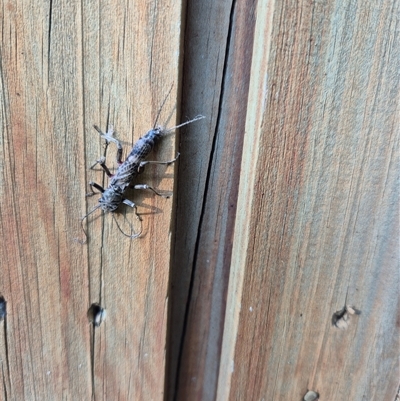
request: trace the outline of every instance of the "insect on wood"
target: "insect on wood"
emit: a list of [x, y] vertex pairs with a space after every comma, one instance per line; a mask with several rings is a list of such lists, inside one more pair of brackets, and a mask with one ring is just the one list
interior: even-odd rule
[[[114, 132], [112, 125], [105, 134], [95, 124], [94, 127], [105, 140], [107, 144], [111, 142], [115, 143], [117, 147], [117, 162], [119, 166], [114, 176], [105, 164], [105, 157], [100, 158], [92, 167], [99, 164], [111, 179], [108, 187], [104, 188], [95, 182], [89, 182], [92, 192], [86, 196], [91, 196], [95, 194], [93, 188], [97, 189], [102, 195], [99, 199], [99, 204], [81, 219], [82, 228], [87, 238], [86, 232], [83, 227], [83, 220], [95, 211], [100, 208], [105, 212], [115, 212], [121, 203], [131, 207], [135, 210], [135, 214], [138, 220], [142, 220], [138, 214], [136, 204], [130, 200], [125, 198], [124, 195], [128, 188], [144, 190], [149, 190], [159, 196], [169, 198], [147, 184], [132, 185], [132, 182], [135, 178], [147, 164], [156, 164], [169, 165], [175, 162], [179, 156], [179, 152], [176, 158], [168, 161], [149, 161], [145, 160], [152, 150], [156, 142], [176, 129], [204, 118], [204, 116], [199, 115], [194, 118], [186, 122], [170, 128], [166, 128], [156, 125], [135, 143], [131, 151], [124, 162], [122, 162], [122, 144], [113, 136]], [[133, 234], [133, 229], [131, 226], [131, 234], [126, 234], [121, 228], [113, 214], [113, 217], [119, 230], [126, 236], [132, 239], [139, 237], [143, 229], [140, 228], [139, 232]], [[162, 108], [161, 106], [156, 121], [156, 123]], [[86, 242], [86, 237], [83, 242]]]

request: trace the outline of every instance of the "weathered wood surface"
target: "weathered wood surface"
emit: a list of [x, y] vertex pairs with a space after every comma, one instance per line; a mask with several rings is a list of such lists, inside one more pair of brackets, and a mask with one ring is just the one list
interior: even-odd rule
[[[399, 192], [398, 188], [399, 136], [399, 3], [394, 1], [366, 2], [270, 2], [260, 0], [257, 7], [257, 18], [240, 187], [235, 231], [217, 400], [301, 400], [308, 390], [318, 391], [321, 400], [395, 400], [399, 383], [399, 330], [398, 326], [399, 250]], [[347, 304], [355, 306], [362, 313], [351, 318], [347, 329], [339, 330], [331, 325], [332, 314]], [[269, 15], [273, 14], [271, 27]]]
[[[230, 262], [243, 143], [250, 72], [255, 21], [253, 0], [233, 3], [229, 1], [213, 2], [189, 2], [188, 6], [185, 36], [185, 58], [183, 68], [183, 84], [182, 115], [191, 115], [196, 108], [202, 107], [201, 113], [209, 117], [209, 138], [193, 133], [181, 136], [181, 146], [182, 158], [178, 172], [177, 215], [171, 298], [171, 323], [170, 357], [168, 361], [170, 367], [168, 384], [177, 383], [168, 390], [169, 399], [188, 400], [213, 400], [216, 394]], [[200, 178], [193, 182], [198, 173]]]
[[[183, 20], [180, 3], [84, 2], [8, 2], [2, 7], [1, 80], [0, 220], [2, 237], [0, 292], [8, 302], [8, 318], [0, 323], [1, 399], [29, 400], [80, 399], [162, 400], [165, 386], [167, 399], [192, 400], [264, 400], [302, 399], [308, 388], [320, 392], [321, 399], [394, 400], [398, 386], [398, 286], [399, 282], [398, 217], [399, 59], [398, 2], [277, 2], [263, 0], [239, 2], [189, 2]], [[208, 120], [185, 129], [180, 138], [181, 157], [177, 182], [173, 182], [173, 167], [148, 167], [139, 180], [168, 191], [175, 185], [177, 211], [171, 225], [172, 202], [149, 194], [132, 193], [144, 220], [145, 237], [135, 242], [123, 237], [110, 216], [91, 216], [86, 224], [90, 240], [83, 246], [74, 239], [82, 237], [78, 218], [96, 204], [97, 197], [85, 199], [88, 180], [103, 182], [103, 172], [88, 168], [105, 150], [92, 124], [114, 125], [126, 149], [153, 124], [158, 108], [174, 82], [159, 122], [173, 124], [179, 111], [182, 79], [182, 119], [203, 113]], [[331, 316], [346, 304], [359, 308], [361, 315], [353, 316], [346, 331], [331, 327]], [[106, 322], [94, 330], [87, 322], [86, 311], [94, 301], [107, 308]], [[157, 147], [156, 158], [164, 161], [174, 155], [174, 137], [168, 137]], [[183, 75], [180, 71], [181, 25], [186, 17]], [[171, 289], [168, 293], [171, 228], [173, 233]], [[109, 145], [107, 162], [114, 164], [115, 146]], [[169, 298], [169, 343], [165, 341]], [[132, 211], [125, 209], [128, 220], [135, 222]], [[168, 375], [165, 381], [166, 351]]]
[[[159, 108], [172, 85], [174, 85], [159, 120], [161, 124], [175, 125], [180, 72], [181, 3], [176, 1], [150, 2], [111, 1], [107, 2], [31, 1], [3, 2], [1, 33], [1, 229], [2, 247], [0, 291], [7, 301], [8, 316], [1, 324], [1, 363], [0, 398], [12, 400], [112, 400], [163, 400], [169, 275], [171, 212], [173, 201], [146, 194], [132, 193], [143, 219], [144, 237], [137, 241], [131, 241], [119, 232], [111, 216], [92, 215], [87, 221], [88, 243], [83, 246], [74, 239], [82, 237], [79, 218], [97, 204], [98, 196], [85, 198], [90, 180], [108, 185], [100, 169], [89, 170], [90, 165], [104, 153], [103, 144], [92, 125], [97, 123], [103, 130], [112, 123], [127, 152], [136, 139], [153, 126]], [[173, 167], [149, 166], [139, 180], [167, 191], [173, 190]], [[85, 314], [92, 302], [98, 302], [107, 309], [107, 319], [94, 331]], [[175, 155], [173, 134], [161, 142], [152, 158], [167, 160]], [[111, 144], [108, 149], [108, 164], [115, 167], [115, 147]], [[132, 211], [126, 209], [127, 219], [136, 223]]]
[[[186, 22], [182, 109], [188, 116], [202, 104], [201, 112], [210, 117], [209, 136], [181, 136], [182, 159], [179, 167], [174, 259], [172, 275], [169, 375], [169, 399], [190, 400], [260, 400], [302, 399], [308, 388], [320, 391], [321, 399], [394, 400], [398, 385], [398, 331], [395, 325], [398, 312], [399, 256], [397, 246], [399, 229], [397, 176], [399, 121], [399, 71], [398, 3], [391, 1], [305, 3], [260, 1], [256, 3], [207, 3], [189, 2]], [[331, 326], [332, 315], [347, 304], [360, 308], [361, 315], [351, 317], [348, 329], [342, 331]], [[242, 156], [238, 151], [245, 131], [233, 253], [231, 257], [232, 222], [236, 215], [228, 208], [236, 204], [235, 191], [237, 166]], [[230, 289], [225, 321], [225, 292], [229, 279]], [[247, 74], [251, 67], [250, 90], [246, 94]], [[224, 345], [221, 364], [219, 358], [222, 340]]]

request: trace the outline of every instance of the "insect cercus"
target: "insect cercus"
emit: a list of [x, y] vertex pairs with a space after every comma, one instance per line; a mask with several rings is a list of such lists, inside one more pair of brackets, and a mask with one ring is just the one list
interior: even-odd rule
[[[100, 208], [105, 212], [115, 212], [121, 203], [129, 206], [135, 209], [136, 217], [141, 221], [140, 217], [137, 213], [137, 208], [134, 202], [124, 197], [125, 192], [129, 188], [150, 190], [159, 196], [169, 197], [161, 194], [149, 185], [144, 184], [132, 186], [132, 182], [135, 178], [147, 164], [161, 164], [168, 165], [175, 162], [179, 156], [179, 152], [176, 158], [168, 161], [149, 161], [145, 160], [152, 150], [156, 142], [164, 136], [181, 127], [199, 120], [206, 117], [199, 115], [194, 118], [186, 122], [170, 128], [164, 128], [156, 125], [135, 143], [131, 151], [124, 162], [122, 162], [122, 145], [113, 135], [114, 131], [112, 125], [105, 134], [95, 125], [94, 127], [106, 141], [107, 143], [112, 142], [117, 145], [117, 162], [119, 166], [115, 174], [112, 174], [105, 164], [105, 157], [100, 158], [95, 164], [99, 164], [111, 179], [108, 187], [104, 188], [95, 182], [89, 182], [92, 191], [88, 196], [95, 195], [93, 188], [97, 189], [102, 195], [99, 199], [99, 204], [81, 219], [82, 227], [86, 237], [86, 233], [83, 227], [83, 220], [95, 211]], [[115, 222], [122, 233], [126, 236], [133, 239], [139, 237], [142, 231], [129, 235], [122, 231], [117, 221], [113, 215]]]

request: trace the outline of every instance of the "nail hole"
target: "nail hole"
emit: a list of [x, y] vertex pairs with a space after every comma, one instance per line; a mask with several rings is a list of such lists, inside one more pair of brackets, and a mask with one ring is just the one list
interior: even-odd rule
[[304, 401], [314, 401], [319, 399], [319, 395], [318, 393], [311, 390], [304, 395], [303, 400]]
[[3, 321], [5, 318], [7, 313], [6, 309], [7, 309], [6, 305], [7, 303], [4, 297], [2, 296], [0, 296], [0, 321]]
[[106, 317], [106, 309], [102, 308], [98, 303], [93, 303], [88, 310], [87, 315], [89, 322], [93, 324], [95, 327], [99, 327]]
[[351, 315], [360, 315], [361, 311], [352, 306], [346, 305], [340, 310], [334, 313], [332, 317], [332, 325], [333, 325], [338, 328], [344, 330], [348, 328], [350, 320]]

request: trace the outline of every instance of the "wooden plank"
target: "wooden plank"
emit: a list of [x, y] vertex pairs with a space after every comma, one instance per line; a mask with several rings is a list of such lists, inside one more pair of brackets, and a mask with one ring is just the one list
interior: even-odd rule
[[[399, 369], [398, 364], [399, 334], [395, 319], [398, 315], [399, 253], [398, 173], [399, 109], [399, 68], [398, 3], [393, 1], [371, 2], [270, 2], [261, 0], [258, 4], [254, 52], [238, 206], [244, 213], [237, 214], [217, 400], [300, 400], [309, 389], [318, 392], [321, 399], [394, 400], [398, 386]], [[354, 305], [362, 313], [350, 319], [347, 329], [341, 330], [331, 325], [332, 315], [346, 305]], [[269, 36], [268, 14], [273, 13], [272, 32]]]
[[[144, 237], [134, 242], [120, 234], [110, 214], [103, 217], [90, 216], [87, 222], [88, 243], [82, 246], [75, 238], [82, 239], [79, 218], [97, 204], [97, 197], [85, 199], [89, 180], [103, 182], [103, 174], [98, 168], [92, 171], [88, 168], [104, 151], [102, 142], [92, 125], [97, 124], [103, 129], [113, 123], [127, 153], [133, 142], [153, 126], [159, 109], [172, 85], [172, 90], [158, 119], [161, 124], [175, 125], [179, 90], [181, 14], [181, 2], [146, 3], [136, 4], [128, 1], [92, 2], [28, 2], [23, 0], [3, 6], [1, 56], [1, 233], [4, 240], [1, 264], [0, 293], [7, 299], [8, 314], [1, 331], [2, 388], [0, 398], [27, 400], [82, 399], [163, 399], [164, 381], [172, 201], [146, 194], [131, 193], [143, 218]], [[174, 167], [150, 166], [140, 178], [142, 182], [170, 192], [173, 188]], [[87, 321], [86, 312], [94, 301], [107, 308], [107, 319], [95, 330]], [[166, 161], [175, 155], [173, 134], [161, 142], [151, 158]], [[115, 165], [115, 147], [109, 146], [108, 164]], [[126, 218], [136, 224], [133, 213], [127, 209]]]
[[[217, 291], [224, 280], [214, 282], [215, 264], [207, 262], [206, 255], [199, 256], [199, 248], [215, 247], [213, 234], [208, 230], [208, 236], [200, 241], [199, 237], [207, 220], [210, 225], [216, 224], [215, 217], [209, 212], [205, 214], [204, 209], [207, 196], [211, 196], [209, 204], [216, 206], [217, 188], [213, 187], [209, 177], [219, 171], [214, 159], [222, 155], [215, 153], [216, 142], [223, 143], [226, 134], [218, 126], [218, 120], [221, 115], [221, 95], [224, 89], [223, 76], [227, 51], [232, 1], [221, 1], [187, 2], [184, 52], [182, 98], [182, 116], [189, 117], [200, 113], [206, 116], [205, 123], [188, 126], [180, 135], [180, 148], [181, 156], [178, 168], [176, 197], [177, 201], [173, 256], [171, 277], [169, 339], [167, 355], [168, 371], [167, 400], [184, 399], [188, 396], [193, 400], [202, 396], [205, 392], [215, 392], [215, 383], [219, 362], [218, 353], [212, 353], [207, 360], [203, 347], [218, 347], [222, 333], [212, 336], [208, 319], [210, 311], [209, 305], [203, 304], [204, 309], [193, 306], [196, 302], [208, 300], [212, 285]], [[220, 311], [214, 315], [218, 332], [223, 321], [223, 289], [221, 295]], [[202, 274], [207, 274], [204, 287], [194, 295], [194, 281], [198, 282]], [[210, 384], [203, 376], [207, 370], [214, 384]], [[232, 153], [231, 146], [224, 157]], [[208, 273], [203, 269], [206, 265]]]
[[[90, 238], [89, 253], [91, 257], [91, 302], [99, 301], [107, 307], [108, 315], [104, 331], [100, 331], [94, 345], [94, 370], [96, 397], [112, 399], [118, 394], [124, 394], [125, 399], [162, 399], [164, 390], [165, 348], [170, 250], [170, 218], [172, 201], [146, 194], [134, 194], [144, 221], [144, 237], [137, 241], [124, 238], [110, 218], [89, 225]], [[92, 19], [84, 18], [96, 25], [89, 27], [89, 32], [99, 32], [97, 47], [88, 43], [85, 59], [93, 60], [85, 76], [90, 77], [98, 73], [98, 62], [102, 63], [101, 74], [85, 99], [92, 121], [100, 116], [99, 126], [105, 127], [108, 120], [114, 123], [118, 131], [118, 137], [128, 145], [153, 126], [158, 111], [172, 84], [173, 89], [164, 106], [159, 123], [175, 124], [176, 96], [178, 87], [180, 31], [180, 3], [159, 4], [126, 2], [101, 9], [101, 15]], [[173, 191], [173, 167], [151, 166], [140, 177], [140, 183], [147, 183], [162, 190]], [[156, 159], [169, 161], [174, 155], [173, 136], [167, 138], [158, 146]], [[96, 160], [101, 153], [100, 142], [93, 131], [87, 137], [88, 160]], [[122, 15], [125, 22], [117, 24], [112, 15]], [[97, 82], [106, 82], [106, 92]], [[132, 212], [128, 211], [128, 220], [134, 221]], [[98, 45], [102, 49], [100, 61], [97, 51]], [[83, 12], [93, 16], [89, 8]], [[110, 159], [114, 159], [114, 148]]]
[[[214, 134], [212, 138], [191, 131], [189, 135], [182, 136], [181, 148], [182, 156], [178, 177], [178, 200], [175, 253], [173, 266], [177, 273], [173, 282], [172, 317], [171, 331], [173, 339], [181, 339], [180, 332], [184, 318], [184, 329], [177, 375], [178, 379], [175, 396], [170, 395], [170, 399], [187, 400], [213, 400], [216, 395], [226, 296], [228, 282], [233, 231], [236, 209], [236, 204], [244, 127], [246, 115], [246, 103], [250, 73], [252, 45], [255, 21], [253, 1], [240, 2], [196, 3], [188, 3], [186, 39], [188, 54], [184, 62], [183, 115], [192, 115], [196, 107], [204, 107], [201, 112], [210, 118], [209, 133]], [[171, 346], [172, 364], [174, 361], [174, 342]], [[186, 301], [188, 286], [190, 299]], [[216, 41], [208, 40], [211, 34]], [[201, 61], [207, 56], [207, 63]], [[188, 307], [186, 312], [181, 305]], [[185, 87], [189, 97], [187, 101]]]
[[73, 240], [80, 230], [78, 218], [84, 208], [84, 150], [82, 134], [83, 122], [82, 110], [79, 106], [83, 93], [81, 81], [75, 78], [82, 76], [80, 56], [81, 40], [79, 11], [73, 3], [65, 4], [66, 17], [57, 23], [55, 14], [50, 18], [50, 5], [38, 1], [35, 8], [27, 2], [9, 3], [2, 8], [1, 79], [1, 229], [2, 247], [0, 291], [7, 301], [8, 314], [1, 331], [2, 341], [2, 370], [3, 392], [0, 398], [26, 400], [63, 398], [72, 394], [79, 399], [90, 399], [90, 384], [84, 372], [90, 372], [89, 345], [89, 329], [85, 315], [88, 303], [86, 249]]

